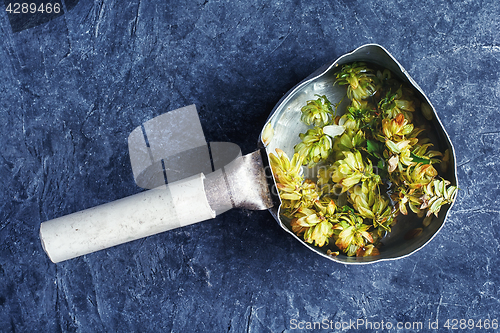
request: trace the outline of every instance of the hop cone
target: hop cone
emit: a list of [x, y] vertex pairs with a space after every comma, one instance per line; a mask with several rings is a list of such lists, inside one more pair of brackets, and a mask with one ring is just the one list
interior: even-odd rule
[[315, 166], [319, 161], [324, 160], [328, 157], [332, 150], [332, 138], [328, 135], [324, 134], [322, 127], [316, 127], [312, 129], [309, 129], [305, 134], [301, 133], [299, 136], [302, 142], [298, 144], [294, 147], [296, 153], [304, 157], [303, 164], [309, 167]]
[[312, 125], [322, 127], [328, 124], [333, 114], [332, 106], [329, 100], [324, 95], [316, 100], [312, 100], [308, 101], [306, 105], [301, 109], [302, 115], [301, 120], [308, 125]]
[[348, 85], [347, 90], [347, 96], [352, 100], [362, 100], [374, 95], [379, 88], [379, 80], [372, 70], [367, 67], [365, 63], [360, 62], [356, 62], [350, 65], [343, 66], [342, 70], [336, 76], [337, 80], [336, 82], [340, 85]]

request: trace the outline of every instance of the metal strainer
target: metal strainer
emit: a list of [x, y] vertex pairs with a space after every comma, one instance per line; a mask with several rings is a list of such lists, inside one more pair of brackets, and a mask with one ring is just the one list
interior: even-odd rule
[[[429, 137], [439, 151], [448, 149], [450, 153], [450, 164], [443, 177], [451, 181], [452, 185], [457, 185], [455, 153], [451, 142], [432, 105], [421, 89], [400, 64], [380, 45], [368, 44], [344, 55], [319, 69], [294, 87], [276, 105], [266, 123], [274, 128], [274, 137], [265, 145], [262, 139], [263, 129], [258, 144], [259, 150], [244, 156], [237, 151], [231, 153], [238, 157], [231, 161], [213, 163], [212, 169], [206, 163], [198, 170], [191, 165], [189, 175], [183, 166], [169, 168], [170, 174], [190, 176], [161, 186], [156, 180], [164, 178], [156, 173], [164, 171], [158, 161], [166, 155], [149, 164], [148, 159], [153, 159], [155, 153], [149, 145], [142, 150], [132, 149], [130, 142], [142, 137], [141, 131], [134, 131], [129, 138], [129, 147], [133, 166], [146, 165], [147, 172], [134, 172], [137, 183], [147, 183], [152, 179], [155, 188], [117, 201], [42, 223], [40, 233], [43, 247], [53, 262], [58, 262], [157, 233], [209, 219], [232, 208], [241, 208], [261, 210], [268, 209], [283, 229], [316, 253], [334, 261], [349, 264], [362, 264], [405, 257], [421, 248], [433, 238], [443, 225], [451, 205], [442, 208], [440, 216], [434, 219], [416, 238], [405, 237], [409, 231], [421, 226], [423, 220], [412, 214], [398, 217], [398, 223], [392, 228], [392, 232], [382, 239], [383, 246], [379, 249], [380, 255], [365, 257], [329, 256], [327, 250], [335, 251], [334, 244], [318, 247], [306, 243], [292, 232], [289, 220], [280, 213], [281, 202], [278, 196], [268, 162], [269, 154], [280, 148], [291, 157], [295, 145], [300, 141], [298, 134], [306, 131], [308, 127], [300, 121], [302, 106], [317, 95], [327, 95], [332, 102], [340, 101], [345, 94], [344, 88], [334, 84], [335, 74], [341, 65], [357, 61], [369, 62], [388, 69], [402, 81], [414, 87], [420, 101], [427, 104], [432, 111], [432, 118], [429, 122]], [[176, 142], [170, 142], [171, 132], [180, 130], [174, 121], [170, 130], [167, 125], [159, 126], [166, 134], [156, 131], [147, 134], [157, 135], [156, 142], [163, 140], [160, 148], [168, 150], [169, 146], [177, 146]], [[194, 143], [187, 154], [176, 155], [170, 159], [169, 165], [174, 165], [173, 160], [186, 160], [186, 156], [208, 156], [209, 152], [198, 143]], [[196, 111], [193, 106], [173, 111], [171, 115], [178, 114], [186, 119], [188, 112], [191, 118]], [[222, 151], [228, 151], [225, 146], [210, 145]], [[314, 178], [314, 172], [304, 167], [310, 178]], [[143, 160], [136, 160], [136, 156], [143, 156]], [[212, 150], [212, 161], [216, 161]]]

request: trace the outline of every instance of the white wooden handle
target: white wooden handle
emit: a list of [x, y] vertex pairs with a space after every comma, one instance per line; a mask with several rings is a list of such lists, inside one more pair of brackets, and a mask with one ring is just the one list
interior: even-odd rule
[[195, 176], [134, 195], [112, 202], [42, 223], [40, 229], [40, 236], [44, 250], [52, 261], [56, 263], [141, 238], [179, 227], [214, 218], [216, 214], [210, 206], [207, 200], [204, 187], [204, 175], [200, 174]]

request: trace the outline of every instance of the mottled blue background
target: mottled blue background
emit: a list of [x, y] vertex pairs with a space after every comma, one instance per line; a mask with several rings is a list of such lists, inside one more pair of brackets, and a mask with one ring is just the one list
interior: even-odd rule
[[[500, 181], [500, 76], [500, 4], [497, 0], [473, 1], [350, 1], [344, 0], [292, 1], [80, 1], [65, 8], [65, 14], [41, 25], [13, 33], [5, 8], [0, 4], [0, 252], [0, 330], [4, 332], [291, 332], [291, 320], [340, 322], [361, 319], [372, 321], [439, 321], [441, 328], [447, 319], [500, 319]], [[380, 43], [400, 61], [431, 99], [456, 148], [460, 194], [442, 230], [426, 248], [405, 259], [362, 266], [348, 266], [331, 262], [311, 252], [279, 228], [268, 212], [231, 211], [209, 221], [151, 237], [54, 265], [41, 249], [38, 233], [41, 222], [139, 192], [132, 175], [127, 148], [127, 135], [137, 126], [156, 115], [193, 103], [197, 104], [207, 141], [236, 142], [245, 154], [253, 151], [267, 116], [284, 93], [323, 64], [365, 43]]]

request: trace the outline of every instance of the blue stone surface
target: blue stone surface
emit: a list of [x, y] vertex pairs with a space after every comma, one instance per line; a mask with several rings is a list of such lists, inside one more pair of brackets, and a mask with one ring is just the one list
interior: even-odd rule
[[[430, 322], [439, 321], [440, 332], [448, 319], [463, 319], [493, 323], [500, 318], [500, 116], [500, 3], [496, 0], [472, 1], [264, 1], [110, 1], [63, 1], [64, 14], [34, 27], [14, 32], [5, 6], [0, 3], [0, 183], [0, 332], [250, 332], [341, 331], [335, 323], [344, 323], [344, 331], [381, 332], [380, 323], [391, 323], [394, 332], [420, 331], [417, 326], [409, 330], [397, 329], [397, 323], [422, 322], [426, 332]], [[283, 94], [323, 64], [367, 42], [383, 45], [405, 68], [431, 99], [456, 149], [460, 193], [442, 231], [421, 251], [401, 260], [358, 266], [340, 265], [314, 254], [283, 231], [267, 211], [230, 211], [213, 219], [56, 264], [51, 263], [41, 246], [38, 234], [41, 222], [140, 192], [133, 179], [127, 148], [128, 133], [144, 122], [164, 112], [196, 103], [207, 141], [236, 142], [245, 154], [253, 151], [267, 116]], [[373, 323], [355, 328], [346, 324], [360, 320]], [[327, 323], [328, 328], [308, 329], [313, 322]]]

